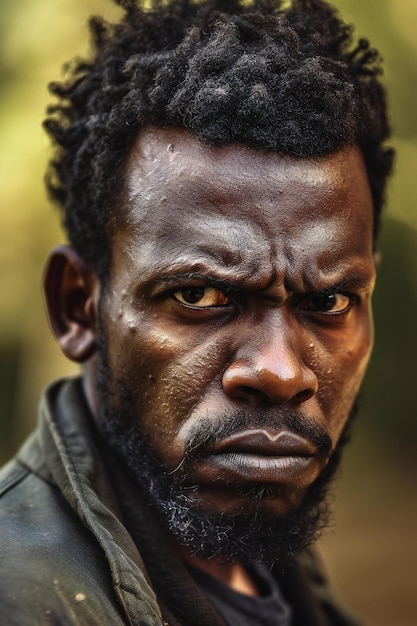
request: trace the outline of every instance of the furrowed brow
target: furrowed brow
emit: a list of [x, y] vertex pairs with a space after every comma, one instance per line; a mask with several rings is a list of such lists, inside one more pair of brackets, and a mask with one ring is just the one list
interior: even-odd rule
[[343, 276], [325, 276], [319, 281], [323, 286], [317, 290], [317, 284], [311, 280], [306, 280], [306, 286], [313, 291], [325, 294], [328, 293], [335, 293], [339, 291], [347, 291], [351, 290], [358, 291], [367, 292], [371, 291], [374, 285], [375, 279], [374, 273], [369, 271], [360, 271], [356, 272], [351, 272], [347, 273]]

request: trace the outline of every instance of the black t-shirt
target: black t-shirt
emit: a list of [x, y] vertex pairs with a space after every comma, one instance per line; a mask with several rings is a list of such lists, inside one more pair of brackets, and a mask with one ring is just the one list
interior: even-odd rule
[[187, 566], [191, 575], [223, 618], [228, 626], [292, 626], [292, 612], [290, 607], [283, 597], [276, 581], [268, 570], [255, 568], [250, 571], [256, 581], [260, 595], [256, 597], [237, 592], [211, 575], [194, 567]]

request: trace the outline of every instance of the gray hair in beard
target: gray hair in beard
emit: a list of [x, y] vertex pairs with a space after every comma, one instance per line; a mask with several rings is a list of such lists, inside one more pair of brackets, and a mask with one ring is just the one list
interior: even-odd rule
[[[170, 473], [157, 457], [140, 428], [140, 417], [136, 412], [136, 390], [127, 388], [125, 380], [114, 377], [108, 364], [105, 338], [102, 334], [99, 347], [99, 367], [98, 386], [100, 409], [100, 420], [104, 435], [104, 444], [124, 468], [148, 503], [171, 534], [192, 554], [208, 559], [221, 556], [225, 562], [279, 564], [283, 569], [299, 553], [317, 540], [329, 523], [330, 511], [326, 497], [341, 460], [342, 450], [348, 441], [352, 419], [357, 411], [357, 402], [353, 407], [350, 417], [335, 449], [331, 450], [331, 443], [326, 431], [296, 410], [262, 411], [246, 410], [205, 420], [191, 431], [183, 461], [177, 469]], [[263, 484], [241, 488], [240, 493], [247, 497], [247, 505], [238, 515], [211, 511], [195, 496], [196, 486], [189, 482], [189, 470], [199, 458], [208, 452], [215, 442], [243, 428], [256, 426], [280, 428], [284, 427], [310, 440], [324, 456], [330, 458], [323, 471], [308, 489], [299, 508], [284, 516], [278, 517], [265, 513], [263, 506], [264, 499], [278, 494], [279, 489]]]

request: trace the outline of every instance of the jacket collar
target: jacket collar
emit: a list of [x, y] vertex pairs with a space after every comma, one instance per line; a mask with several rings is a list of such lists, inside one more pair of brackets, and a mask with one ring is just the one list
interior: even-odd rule
[[149, 579], [142, 559], [132, 539], [121, 521], [121, 513], [105, 466], [96, 444], [97, 436], [82, 390], [81, 378], [58, 381], [48, 387], [40, 405], [39, 429], [19, 453], [19, 461], [45, 479], [56, 484], [70, 505], [101, 546], [106, 556], [116, 595], [125, 613], [129, 623], [150, 626], [159, 626], [163, 623], [156, 596], [149, 583]]

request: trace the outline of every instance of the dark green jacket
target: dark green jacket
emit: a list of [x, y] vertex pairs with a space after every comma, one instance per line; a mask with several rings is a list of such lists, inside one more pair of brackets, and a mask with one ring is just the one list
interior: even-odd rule
[[[117, 497], [108, 471], [96, 443], [97, 439], [85, 402], [79, 379], [55, 383], [50, 387], [41, 403], [39, 427], [16, 456], [0, 473], [0, 625], [5, 626], [119, 626], [128, 624], [146, 626], [221, 626], [223, 622], [180, 562], [170, 550], [156, 521], [126, 480], [118, 481]], [[357, 626], [335, 602], [313, 554], [308, 552], [278, 580], [295, 613], [295, 626]], [[135, 516], [130, 519], [128, 499], [135, 499]]]

